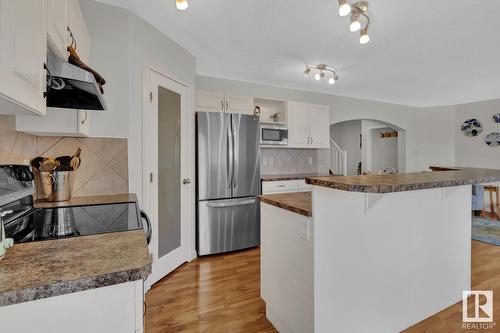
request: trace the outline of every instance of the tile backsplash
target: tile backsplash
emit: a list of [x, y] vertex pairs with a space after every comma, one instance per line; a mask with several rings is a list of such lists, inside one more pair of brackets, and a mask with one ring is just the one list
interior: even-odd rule
[[300, 149], [278, 148], [261, 148], [261, 175], [287, 174], [302, 173], [313, 173], [318, 172], [322, 173], [328, 171], [328, 167], [324, 165], [324, 159], [320, 152], [324, 149]]
[[84, 196], [128, 193], [128, 162], [127, 139], [116, 138], [83, 138], [35, 136], [15, 131], [15, 116], [0, 115], [0, 164], [28, 164], [32, 158], [38, 156], [55, 157], [63, 155], [72, 155], [79, 146], [82, 150], [81, 157], [82, 162], [76, 174], [73, 190], [73, 196]]

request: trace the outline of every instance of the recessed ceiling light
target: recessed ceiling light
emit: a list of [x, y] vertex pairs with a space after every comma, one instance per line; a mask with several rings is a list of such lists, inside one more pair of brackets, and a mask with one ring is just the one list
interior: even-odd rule
[[178, 10], [186, 10], [188, 7], [189, 6], [187, 0], [176, 0], [176, 6]]

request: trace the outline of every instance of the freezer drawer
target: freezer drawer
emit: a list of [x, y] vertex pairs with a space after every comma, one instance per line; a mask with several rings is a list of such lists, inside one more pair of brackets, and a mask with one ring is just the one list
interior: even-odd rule
[[256, 246], [260, 244], [260, 206], [257, 197], [248, 197], [246, 198], [222, 200], [203, 201], [198, 203], [198, 219], [197, 223], [198, 230], [197, 249], [199, 255], [204, 255], [231, 251]]

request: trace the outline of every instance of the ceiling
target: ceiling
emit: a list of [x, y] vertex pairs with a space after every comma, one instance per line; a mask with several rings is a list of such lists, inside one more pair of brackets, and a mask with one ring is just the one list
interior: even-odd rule
[[[198, 74], [378, 101], [422, 107], [426, 106], [451, 105], [490, 99], [500, 98], [500, 1], [496, 0], [371, 0], [369, 13], [372, 21], [370, 27], [371, 43], [361, 46], [358, 41], [358, 34], [349, 32], [349, 18], [338, 16], [338, 4], [336, 0], [188, 0], [190, 7], [184, 12], [176, 10], [174, 0], [99, 0], [106, 3], [128, 8], [150, 23], [196, 56]], [[305, 62], [312, 64], [326, 63], [337, 68], [341, 79], [333, 86], [302, 74]]]

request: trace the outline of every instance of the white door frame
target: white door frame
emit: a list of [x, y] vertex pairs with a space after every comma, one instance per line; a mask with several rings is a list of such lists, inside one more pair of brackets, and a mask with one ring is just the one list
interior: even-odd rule
[[[193, 165], [194, 137], [194, 119], [191, 108], [192, 102], [192, 91], [188, 86], [159, 70], [155, 66], [143, 65], [143, 93], [142, 132], [142, 153], [143, 157], [142, 170], [142, 190], [143, 194], [142, 204], [147, 213], [151, 215], [153, 231], [150, 246], [150, 250], [154, 257], [158, 247], [158, 236], [155, 232], [155, 224], [157, 228], [157, 220], [154, 220], [157, 215], [157, 207], [154, 207], [151, 192], [153, 188], [157, 186], [157, 157], [152, 150], [157, 148], [157, 143], [151, 142], [151, 103], [157, 103], [157, 96], [156, 86], [152, 87], [152, 80], [154, 76], [163, 77], [165, 88], [181, 95], [183, 99], [181, 106], [181, 120], [182, 124], [181, 140], [184, 150], [181, 157], [181, 179], [190, 178], [193, 183], [182, 187], [181, 196], [181, 250], [173, 255], [180, 256], [183, 263], [196, 257], [195, 246], [194, 196], [194, 169]], [[177, 267], [162, 267], [162, 271], [155, 266], [157, 258], [153, 258], [153, 271], [145, 283], [145, 290], [149, 289], [152, 283], [156, 282], [161, 276], [162, 272], [171, 270]], [[150, 182], [150, 175], [153, 171], [153, 183]], [[150, 100], [150, 93], [153, 93], [153, 101]]]

